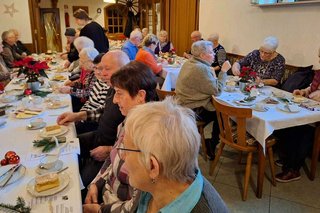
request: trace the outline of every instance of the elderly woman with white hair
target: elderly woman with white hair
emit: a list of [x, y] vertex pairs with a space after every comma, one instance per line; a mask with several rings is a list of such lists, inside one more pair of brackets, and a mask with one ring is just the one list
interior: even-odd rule
[[169, 52], [173, 50], [174, 48], [172, 42], [168, 40], [168, 35], [167, 31], [163, 30], [162, 30], [158, 33], [159, 43], [158, 41], [157, 46], [155, 50], [155, 54], [157, 54]]
[[20, 55], [16, 50], [15, 43], [16, 45], [16, 37], [13, 31], [4, 31], [2, 34], [2, 40], [3, 48], [3, 52], [1, 53], [6, 64], [8, 68], [13, 68], [13, 62], [19, 60], [23, 59], [26, 55]]
[[118, 148], [118, 153], [125, 162], [125, 166], [128, 172], [129, 182], [131, 186], [143, 191], [136, 212], [199, 212], [203, 213], [220, 212], [228, 212], [227, 207], [217, 192], [213, 187], [202, 175], [198, 166], [198, 155], [200, 143], [200, 136], [197, 130], [195, 119], [195, 115], [193, 111], [173, 103], [171, 97], [161, 102], [153, 102], [137, 106], [128, 113], [125, 125], [124, 146]]
[[212, 139], [206, 139], [207, 153], [210, 159], [214, 159], [216, 145], [219, 143], [219, 127], [214, 107], [211, 101], [212, 95], [217, 96], [220, 94], [225, 83], [227, 75], [227, 71], [231, 68], [229, 61], [224, 62], [221, 68], [221, 72], [218, 74], [218, 80], [211, 71], [211, 65], [214, 59], [213, 46], [211, 42], [207, 41], [198, 41], [192, 44], [192, 53], [193, 57], [183, 64], [176, 83], [176, 95], [178, 103], [191, 109], [196, 112], [197, 118], [207, 124], [214, 120], [212, 131]]
[[79, 53], [79, 66], [81, 70], [80, 77], [79, 79], [66, 86], [59, 88], [59, 92], [66, 94], [71, 94], [73, 98], [73, 111], [77, 113], [87, 100], [89, 96], [90, 92], [96, 81], [96, 78], [94, 74], [94, 66], [93, 61], [95, 58], [99, 53], [95, 48], [91, 47], [86, 47], [88, 48], [83, 48]]
[[255, 50], [250, 53], [245, 57], [237, 62], [233, 63], [232, 70], [233, 74], [237, 76], [240, 75], [240, 70], [242, 66], [250, 67], [253, 71], [257, 72], [257, 83], [262, 82], [264, 85], [279, 86], [280, 82], [285, 70], [285, 58], [280, 54], [276, 50], [278, 46], [278, 40], [275, 36], [270, 36], [265, 38], [259, 50]]
[[212, 66], [216, 73], [217, 74], [220, 72], [222, 64], [226, 61], [226, 52], [224, 48], [219, 42], [219, 35], [218, 33], [214, 33], [210, 35], [209, 35], [207, 40], [212, 42], [213, 44], [213, 51], [215, 55], [214, 61], [211, 66]]

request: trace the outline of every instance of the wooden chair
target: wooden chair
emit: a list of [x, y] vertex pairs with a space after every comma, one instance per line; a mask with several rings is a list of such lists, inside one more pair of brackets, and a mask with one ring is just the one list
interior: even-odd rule
[[[202, 152], [203, 158], [204, 156], [205, 161], [207, 161], [207, 151], [205, 143], [205, 139], [204, 132], [205, 123], [201, 121], [197, 121], [197, 125], [198, 131], [201, 136]], [[176, 95], [175, 91], [165, 91], [160, 89], [156, 89], [156, 91], [160, 101], [164, 100], [166, 96], [174, 96]]]
[[[226, 145], [237, 150], [242, 154], [242, 152], [247, 153], [247, 158], [242, 199], [245, 201], [247, 198], [248, 187], [250, 176], [253, 153], [258, 151], [258, 145], [254, 138], [246, 132], [246, 119], [252, 117], [252, 109], [246, 108], [239, 108], [224, 104], [218, 101], [214, 98], [212, 98], [213, 104], [216, 110], [220, 131], [219, 137], [221, 142], [215, 158], [210, 166], [209, 175], [212, 175], [222, 153], [224, 146]], [[270, 165], [272, 178], [271, 179], [272, 184], [275, 185], [275, 175], [273, 155], [272, 146], [276, 143], [276, 139], [266, 139], [267, 154], [269, 155], [269, 163]], [[236, 126], [231, 119], [231, 117], [236, 119]]]

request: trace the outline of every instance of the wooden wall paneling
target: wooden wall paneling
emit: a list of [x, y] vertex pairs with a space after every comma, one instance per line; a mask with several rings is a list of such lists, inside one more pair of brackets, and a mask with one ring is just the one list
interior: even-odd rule
[[41, 48], [40, 47], [40, 19], [39, 4], [39, 0], [28, 0], [29, 6], [30, 21], [31, 25], [32, 39], [32, 44], [28, 44], [27, 47], [31, 52], [39, 53]]

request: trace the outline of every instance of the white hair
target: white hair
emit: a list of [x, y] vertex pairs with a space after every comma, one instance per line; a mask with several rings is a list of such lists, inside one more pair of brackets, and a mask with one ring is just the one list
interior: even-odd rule
[[158, 38], [153, 34], [147, 34], [144, 38], [142, 42], [142, 45], [148, 47], [153, 43], [156, 44], [158, 43]]
[[140, 30], [136, 29], [137, 30], [133, 30], [130, 34], [130, 39], [138, 38], [142, 38], [142, 34]]
[[194, 180], [195, 171], [198, 167], [198, 157], [200, 142], [200, 136], [197, 129], [195, 117], [195, 113], [190, 109], [180, 106], [170, 97], [161, 102], [150, 102], [146, 104], [139, 105], [129, 111], [125, 124], [125, 133], [132, 141], [135, 146], [142, 151], [139, 160], [141, 164], [150, 169], [150, 157], [154, 156], [161, 165], [160, 175], [168, 179], [183, 182]]
[[191, 33], [191, 37], [199, 37], [197, 38], [201, 39], [202, 35], [200, 31], [194, 31]]
[[268, 36], [270, 37], [266, 37], [263, 42], [261, 46], [262, 47], [268, 50], [275, 51], [276, 51], [277, 48], [279, 43], [277, 38], [274, 36]]
[[164, 30], [161, 30], [158, 34], [158, 36], [168, 36], [168, 32]]
[[77, 38], [74, 41], [74, 45], [75, 47], [78, 51], [79, 53], [83, 48], [90, 47], [94, 47], [94, 43], [90, 38], [83, 36], [81, 36]]
[[110, 50], [112, 51], [108, 51], [103, 57], [105, 57], [109, 55], [113, 58], [113, 62], [115, 62], [118, 66], [119, 68], [129, 63], [130, 61], [130, 60], [127, 54], [124, 52], [120, 50]]
[[85, 47], [87, 48], [83, 48], [79, 53], [79, 57], [83, 56], [90, 60], [91, 61], [93, 61], [98, 54], [99, 56], [99, 52], [93, 47]]
[[219, 34], [218, 33], [214, 33], [210, 35], [209, 35], [207, 40], [214, 42], [214, 41], [218, 41], [219, 39]]
[[196, 42], [195, 41], [192, 45], [191, 50], [192, 55], [196, 57], [201, 57], [199, 56], [203, 53], [207, 53], [211, 50], [213, 49], [213, 45], [212, 42], [208, 41], [201, 40]]

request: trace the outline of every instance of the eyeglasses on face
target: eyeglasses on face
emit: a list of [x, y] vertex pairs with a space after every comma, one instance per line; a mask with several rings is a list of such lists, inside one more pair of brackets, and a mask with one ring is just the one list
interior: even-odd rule
[[267, 55], [271, 55], [273, 52], [274, 51], [268, 52], [262, 49], [259, 49], [259, 53], [262, 54]]
[[117, 152], [120, 158], [125, 155], [125, 152], [143, 152], [141, 150], [137, 149], [130, 149], [118, 147], [116, 148], [117, 150]]

